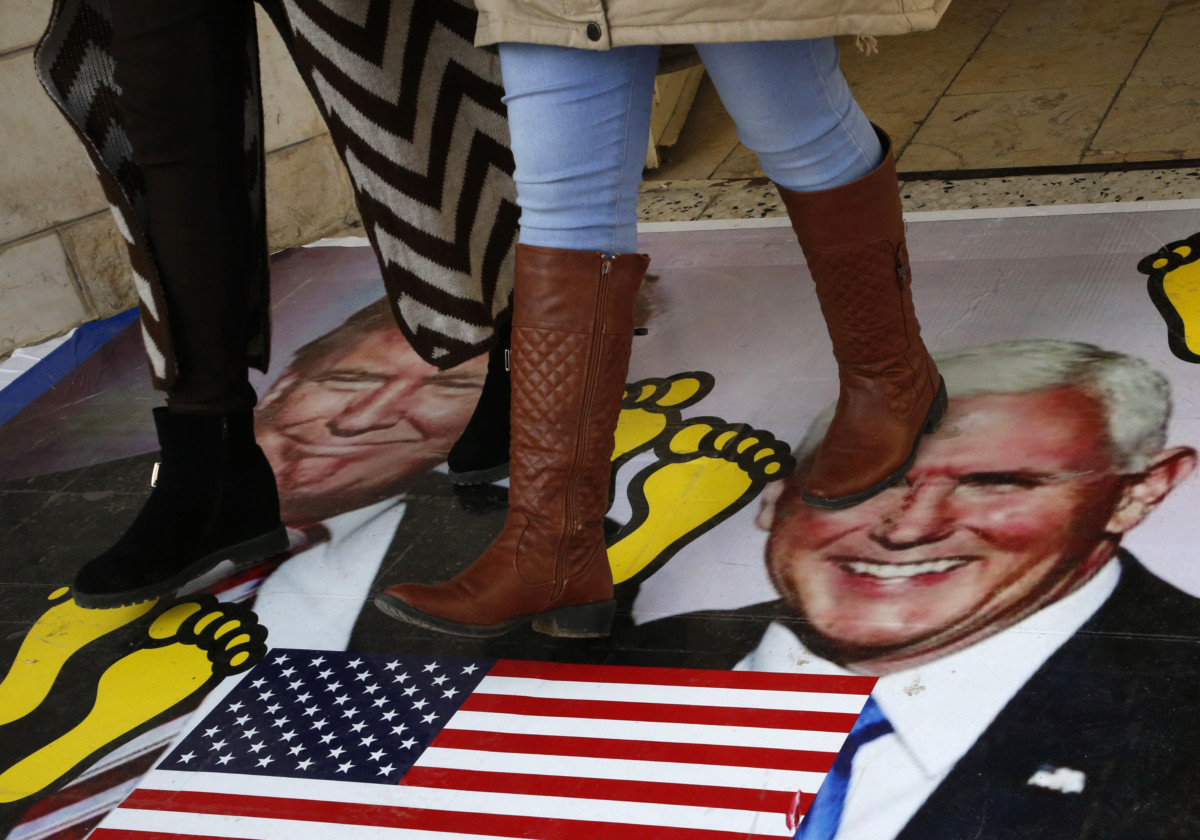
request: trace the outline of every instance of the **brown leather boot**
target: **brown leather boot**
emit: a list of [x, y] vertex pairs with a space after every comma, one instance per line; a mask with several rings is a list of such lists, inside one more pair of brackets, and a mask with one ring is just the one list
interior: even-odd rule
[[800, 193], [778, 188], [813, 277], [839, 369], [840, 393], [833, 421], [814, 459], [801, 497], [807, 504], [827, 508], [845, 508], [866, 500], [900, 480], [915, 460], [920, 436], [935, 429], [945, 414], [947, 400], [944, 385], [922, 341], [910, 290], [911, 281], [895, 166], [889, 138], [876, 127], [885, 150], [884, 160], [871, 173], [849, 184], [820, 192]]
[[496, 636], [528, 622], [534, 630], [556, 636], [591, 637], [608, 635], [614, 613], [613, 586], [603, 533], [615, 432], [628, 366], [633, 329], [633, 301], [650, 259], [636, 254], [607, 257], [603, 253], [517, 246], [511, 357], [512, 388], [509, 511], [502, 533], [472, 565], [447, 582], [435, 585], [403, 584], [390, 587], [375, 599], [379, 609], [402, 621], [451, 634], [478, 637]]

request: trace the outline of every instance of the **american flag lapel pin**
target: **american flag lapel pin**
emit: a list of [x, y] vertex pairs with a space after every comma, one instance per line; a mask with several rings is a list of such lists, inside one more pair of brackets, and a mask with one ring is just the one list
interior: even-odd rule
[[1086, 782], [1086, 775], [1083, 771], [1066, 767], [1056, 767], [1046, 764], [1039, 768], [1027, 781], [1027, 785], [1067, 794], [1079, 794], [1084, 791]]
[[158, 765], [92, 835], [92, 840], [122, 840], [148, 832], [206, 838], [277, 840], [421, 836], [438, 831], [458, 837], [619, 838], [623, 840], [731, 836], [749, 839], [790, 837], [785, 814], [798, 789], [807, 800], [815, 794], [874, 685], [874, 678], [567, 664], [404, 655], [388, 656], [278, 649], [271, 651]]

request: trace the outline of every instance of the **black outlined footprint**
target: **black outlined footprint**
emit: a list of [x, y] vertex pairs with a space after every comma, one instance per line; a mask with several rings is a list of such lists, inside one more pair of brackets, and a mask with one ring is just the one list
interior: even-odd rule
[[662, 378], [647, 378], [626, 385], [616, 432], [613, 457], [614, 473], [632, 457], [648, 449], [667, 429], [678, 427], [682, 422], [681, 410], [702, 401], [712, 390], [716, 381], [711, 374], [701, 371], [689, 371]]
[[23, 718], [39, 706], [46, 698], [68, 659], [90, 643], [135, 621], [148, 613], [158, 603], [154, 600], [116, 609], [92, 610], [79, 607], [72, 598], [68, 587], [59, 587], [48, 596], [50, 606], [30, 628], [0, 686], [0, 726]]
[[1168, 345], [1173, 354], [1185, 362], [1200, 363], [1200, 232], [1185, 239], [1170, 243], [1157, 252], [1142, 259], [1137, 266], [1138, 271], [1148, 276], [1148, 294], [1168, 326]]
[[117, 659], [102, 673], [95, 688], [96, 701], [85, 717], [70, 729], [26, 755], [0, 772], [0, 803], [17, 801], [47, 789], [86, 759], [120, 741], [123, 736], [227, 676], [250, 668], [266, 653], [266, 630], [246, 606], [219, 603], [212, 596], [197, 596], [171, 606], [153, 620], [147, 629], [148, 638], [139, 648]]
[[656, 462], [643, 469], [631, 480], [628, 493], [633, 516], [612, 540], [608, 552], [615, 583], [652, 573], [683, 547], [736, 512], [757, 496], [766, 483], [786, 477], [796, 466], [788, 446], [769, 433], [744, 424], [730, 424], [715, 416], [689, 419], [669, 435], [662, 435], [654, 444]]

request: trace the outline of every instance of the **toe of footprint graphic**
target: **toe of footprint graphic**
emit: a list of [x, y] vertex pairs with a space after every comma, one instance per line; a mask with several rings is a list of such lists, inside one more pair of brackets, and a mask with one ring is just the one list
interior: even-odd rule
[[645, 450], [670, 426], [679, 425], [681, 410], [694, 405], [712, 392], [715, 380], [711, 374], [701, 371], [682, 372], [665, 378], [649, 378], [630, 383], [626, 387], [615, 437], [614, 463], [623, 463], [634, 455]]
[[629, 499], [634, 517], [619, 531], [608, 550], [615, 581], [619, 583], [652, 572], [692, 540], [729, 517], [756, 496], [767, 482], [785, 477], [796, 465], [788, 447], [768, 432], [742, 424], [731, 424], [713, 416], [692, 419], [655, 443], [656, 461], [638, 473], [629, 484]]
[[1157, 252], [1142, 259], [1137, 266], [1138, 271], [1148, 276], [1147, 287], [1150, 298], [1166, 323], [1168, 330], [1168, 346], [1175, 356], [1184, 361], [1200, 363], [1200, 232], [1185, 239], [1170, 243]]

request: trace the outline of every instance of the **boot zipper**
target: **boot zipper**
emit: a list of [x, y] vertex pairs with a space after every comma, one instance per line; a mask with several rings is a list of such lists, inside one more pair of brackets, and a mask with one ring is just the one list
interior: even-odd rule
[[911, 339], [909, 335], [909, 325], [903, 307], [903, 299], [905, 287], [905, 281], [909, 271], [909, 262], [906, 248], [902, 245], [896, 249], [894, 257], [896, 268], [898, 293], [900, 297], [900, 318], [903, 326], [906, 343], [911, 347]]
[[[609, 287], [609, 275], [615, 257], [605, 255], [601, 268], [599, 290], [593, 315], [592, 332], [588, 355], [588, 364], [585, 377], [585, 389], [580, 420], [576, 432], [576, 442], [571, 475], [567, 489], [566, 498], [568, 527], [560, 539], [557, 555], [561, 561], [564, 544], [569, 534], [576, 530], [576, 515], [575, 488], [578, 482], [580, 453], [584, 449], [585, 434], [594, 400], [596, 369], [599, 364], [600, 347], [603, 341], [603, 323]], [[558, 568], [556, 572], [554, 597], [558, 596], [565, 587], [565, 568]]]
[[[910, 265], [906, 248], [902, 245], [896, 252], [895, 258], [899, 292], [903, 302], [906, 278], [910, 276]], [[906, 342], [905, 359], [912, 346], [912, 339], [910, 335], [910, 327], [901, 302], [901, 318]], [[914, 374], [912, 389], [920, 393], [924, 393], [924, 388], [917, 385], [916, 378], [916, 373], [909, 362], [908, 367]]]

